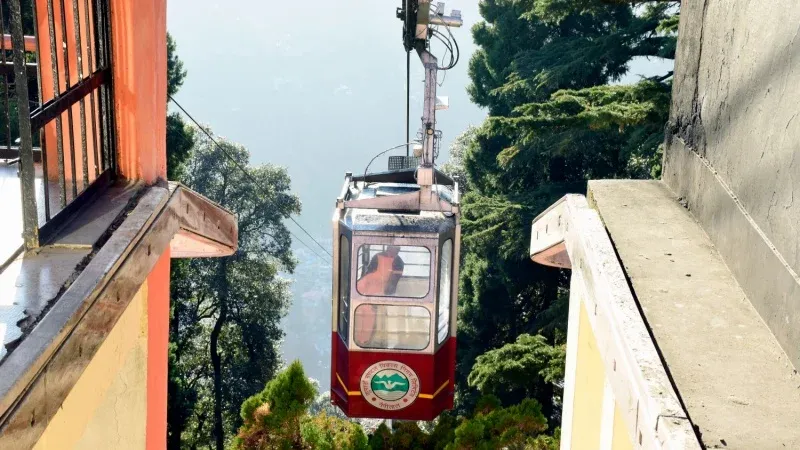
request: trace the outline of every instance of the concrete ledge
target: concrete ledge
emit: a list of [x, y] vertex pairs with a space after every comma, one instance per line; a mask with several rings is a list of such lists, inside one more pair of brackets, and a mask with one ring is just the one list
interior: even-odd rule
[[635, 302], [606, 231], [596, 211], [589, 208], [585, 198], [579, 195], [568, 195], [537, 217], [532, 225], [530, 258], [542, 264], [572, 268], [567, 353], [562, 421], [562, 449], [584, 449], [579, 442], [587, 443], [586, 430], [572, 428], [574, 412], [587, 407], [588, 398], [575, 398], [578, 344], [579, 312], [582, 308], [586, 311], [604, 369], [601, 373], [591, 373], [590, 377], [604, 379], [610, 393], [603, 396], [603, 402], [609, 404], [600, 420], [599, 448], [611, 448], [614, 437], [614, 409], [620, 410], [628, 440], [635, 448], [652, 449], [700, 449], [697, 438], [671, 384]]
[[[705, 232], [667, 187], [659, 181], [610, 181], [589, 182], [589, 197], [599, 213], [614, 244], [651, 332], [689, 417], [707, 448], [745, 449], [800, 448], [800, 378], [773, 335], [751, 304]], [[709, 184], [695, 191], [715, 195]], [[758, 264], [768, 264], [757, 257], [740, 258]]]

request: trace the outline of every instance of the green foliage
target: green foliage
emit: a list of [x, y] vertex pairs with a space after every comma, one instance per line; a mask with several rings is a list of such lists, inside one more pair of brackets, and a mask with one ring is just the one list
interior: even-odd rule
[[[167, 115], [166, 134], [167, 164], [167, 179], [172, 180], [181, 180], [183, 176], [184, 166], [195, 143], [194, 129], [188, 126], [181, 115], [176, 112]], [[187, 72], [183, 67], [183, 63], [176, 53], [177, 45], [172, 37], [168, 32], [167, 37], [167, 91], [169, 95], [175, 95], [183, 84]]]
[[[0, 96], [3, 100], [2, 111], [0, 114], [0, 142], [2, 145], [13, 144], [16, 139], [20, 137], [19, 128], [19, 112], [16, 89], [14, 84], [8, 82], [7, 78], [3, 78], [0, 82]], [[36, 87], [35, 80], [29, 79], [29, 83]], [[37, 139], [39, 133], [33, 133], [32, 138]], [[5, 113], [6, 104], [8, 109], [8, 114]], [[31, 97], [33, 100], [39, 96]]]
[[553, 435], [554, 436], [546, 435], [540, 435], [533, 439], [528, 439], [525, 444], [525, 450], [558, 450], [560, 447], [560, 429], [555, 429]]
[[447, 162], [443, 164], [440, 168], [442, 172], [457, 180], [459, 187], [459, 191], [462, 195], [469, 190], [468, 180], [466, 171], [464, 167], [464, 155], [468, 148], [475, 144], [475, 139], [477, 128], [472, 125], [455, 138], [449, 149], [449, 158]]
[[594, 0], [493, 0], [480, 3], [480, 12], [484, 19], [473, 27], [473, 37], [479, 48], [470, 61], [469, 73], [472, 80], [469, 91], [475, 103], [489, 108], [490, 115], [508, 115], [515, 106], [526, 103], [544, 101], [554, 92], [560, 89], [575, 89], [602, 84], [626, 74], [628, 61], [637, 56], [650, 56], [673, 58], [676, 38], [674, 33], [658, 32], [660, 24], [674, 15], [675, 5], [671, 2], [650, 2], [637, 12], [628, 2], [606, 2]]
[[361, 427], [357, 424], [342, 418], [327, 415], [323, 413], [319, 415], [307, 417], [302, 421], [301, 428], [301, 433], [304, 444], [313, 449], [326, 450], [364, 450], [369, 449], [367, 437]]
[[195, 143], [195, 129], [187, 125], [182, 116], [178, 112], [167, 114], [166, 142], [167, 154], [167, 180], [181, 180], [184, 174], [185, 164]]
[[503, 404], [514, 404], [521, 398], [540, 398], [544, 395], [553, 395], [552, 384], [563, 379], [563, 367], [565, 350], [563, 346], [550, 346], [542, 335], [533, 336], [522, 333], [514, 343], [507, 344], [499, 349], [491, 350], [478, 357], [468, 378], [469, 384], [484, 394], [492, 394], [503, 400]]
[[557, 446], [547, 447], [541, 447], [545, 443], [555, 444], [555, 439], [541, 436], [548, 428], [546, 419], [541, 410], [541, 405], [534, 399], [525, 399], [519, 404], [506, 408], [493, 408], [486, 406], [491, 402], [480, 402], [481, 408], [476, 411], [474, 417], [465, 420], [456, 428], [454, 441], [445, 448], [449, 449], [484, 450], [503, 448], [557, 448]]
[[444, 450], [448, 444], [454, 441], [455, 437], [455, 430], [458, 425], [458, 421], [456, 417], [449, 413], [442, 413], [436, 420], [433, 430], [430, 432], [429, 447], [435, 450]]
[[[536, 265], [529, 260], [530, 222], [565, 193], [584, 193], [588, 178], [648, 178], [660, 175], [660, 146], [669, 109], [671, 88], [668, 74], [629, 85], [609, 85], [627, 72], [629, 62], [636, 57], [673, 58], [675, 49], [678, 2], [663, 1], [581, 0], [490, 0], [479, 3], [483, 20], [471, 30], [478, 49], [470, 61], [470, 94], [474, 102], [487, 108], [490, 115], [482, 125], [469, 133], [468, 143], [455, 161], [467, 179], [468, 189], [462, 201], [462, 265], [459, 289], [459, 351], [457, 357], [457, 409], [463, 415], [475, 408], [478, 385], [499, 395], [507, 406], [530, 394], [539, 402], [546, 418], [558, 418], [558, 392], [554, 385], [558, 374], [548, 368], [547, 361], [558, 361], [557, 354], [542, 354], [563, 338], [566, 321], [568, 275], [561, 271]], [[535, 374], [529, 385], [494, 381], [515, 378], [518, 371]], [[541, 341], [515, 342], [518, 335], [541, 335]], [[473, 372], [478, 357], [493, 349], [499, 349], [484, 357]], [[520, 358], [515, 364], [503, 359]]]
[[314, 387], [306, 376], [300, 361], [295, 361], [272, 380], [268, 382], [262, 391], [243, 402], [240, 413], [243, 423], [235, 442], [235, 447], [241, 449], [287, 449], [302, 446], [301, 427], [301, 419], [305, 414], [316, 393]]
[[299, 200], [290, 191], [290, 179], [285, 169], [269, 165], [249, 166], [249, 154], [244, 147], [219, 139], [226, 152], [248, 171], [246, 176], [204, 135], [196, 131], [197, 140], [185, 169], [184, 183], [237, 215], [239, 244], [235, 255], [224, 258], [193, 259], [172, 264], [170, 339], [173, 347], [172, 366], [169, 395], [169, 445], [170, 449], [215, 446], [221, 449], [241, 425], [239, 410], [245, 399], [260, 391], [273, 376], [281, 362], [278, 347], [283, 334], [281, 322], [291, 300], [288, 281], [280, 273], [290, 273], [296, 265], [290, 248], [291, 238], [283, 220], [300, 210]]
[[[605, 85], [576, 90], [564, 90], [555, 92], [547, 102], [526, 104], [516, 107], [511, 117], [491, 118], [487, 127], [491, 132], [515, 137], [514, 144], [502, 150], [497, 156], [497, 164], [502, 168], [529, 167], [529, 159], [538, 160], [543, 149], [552, 157], [570, 161], [572, 173], [562, 171], [562, 175], [572, 178], [613, 176], [617, 174], [635, 178], [647, 178], [651, 175], [649, 169], [659, 162], [657, 150], [663, 140], [663, 127], [667, 120], [671, 95], [671, 84], [651, 79], [646, 79], [634, 85]], [[595, 144], [591, 146], [579, 145], [587, 141]]]
[[419, 426], [417, 422], [400, 421], [395, 423], [391, 432], [385, 424], [381, 424], [369, 438], [369, 448], [375, 450], [399, 450], [403, 449], [414, 450], [422, 450], [432, 448], [444, 448], [435, 440], [448, 437], [446, 430], [441, 429], [437, 432], [435, 427], [433, 433], [429, 434], [424, 432]]
[[392, 434], [391, 432], [385, 423], [381, 423], [375, 431], [369, 436], [368, 443], [370, 449], [375, 450], [391, 449], [391, 438]]
[[369, 437], [369, 448], [375, 450], [428, 449], [443, 450], [447, 444], [453, 440], [455, 426], [457, 425], [457, 419], [445, 412], [434, 422], [429, 424], [434, 425], [426, 431], [421, 428], [419, 422], [396, 421], [392, 431], [387, 427], [385, 423], [381, 423], [378, 427]]
[[167, 33], [167, 79], [168, 83], [167, 92], [170, 96], [175, 95], [184, 82], [187, 72], [184, 68], [183, 63], [179, 58], [177, 54], [177, 45], [171, 34]]
[[429, 436], [422, 431], [416, 422], [410, 422], [402, 421], [395, 425], [391, 441], [391, 448], [396, 449], [422, 450], [427, 448], [429, 439]]

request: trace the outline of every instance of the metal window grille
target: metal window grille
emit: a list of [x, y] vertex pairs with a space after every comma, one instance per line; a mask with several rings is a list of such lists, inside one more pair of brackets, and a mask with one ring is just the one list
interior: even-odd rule
[[[116, 175], [116, 162], [111, 71], [110, 20], [108, 0], [46, 0], [44, 10], [37, 9], [35, 0], [5, 0], [0, 3], [0, 24], [3, 38], [0, 44], [0, 104], [0, 146], [0, 157], [11, 158], [18, 157], [22, 195], [23, 237], [26, 249], [33, 248], [52, 237], [63, 222], [91, 197], [110, 184]], [[41, 174], [41, 195], [37, 195], [36, 183], [37, 171]], [[8, 67], [8, 60], [13, 60], [13, 72]], [[11, 31], [10, 40], [6, 34], [6, 26]]]

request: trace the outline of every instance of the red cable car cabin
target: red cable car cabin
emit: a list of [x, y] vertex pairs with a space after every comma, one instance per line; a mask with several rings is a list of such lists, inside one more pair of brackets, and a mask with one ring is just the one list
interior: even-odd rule
[[413, 420], [431, 420], [453, 406], [456, 340], [456, 311], [460, 229], [456, 183], [434, 169], [434, 179], [441, 184], [422, 186], [416, 184], [413, 170], [377, 174], [354, 178], [348, 173], [333, 221], [334, 244], [331, 400], [349, 417]]

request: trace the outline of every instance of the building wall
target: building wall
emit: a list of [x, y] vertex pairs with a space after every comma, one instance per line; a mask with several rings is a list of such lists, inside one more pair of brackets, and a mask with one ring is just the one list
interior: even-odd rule
[[778, 0], [770, 2], [697, 0], [682, 4], [671, 116], [666, 141], [664, 180], [685, 203], [707, 232], [753, 304], [797, 367], [800, 357], [800, 271], [800, 161], [796, 161], [800, 146], [800, 113], [797, 106], [800, 95], [800, 41], [799, 36], [800, 10], [794, 0]]
[[597, 347], [597, 342], [588, 319], [584, 304], [581, 302], [578, 329], [577, 363], [575, 379], [575, 404], [580, 406], [573, 409], [572, 425], [573, 429], [572, 449], [582, 449], [599, 448], [603, 407], [604, 389], [606, 379], [601, 356]]
[[629, 433], [629, 427], [621, 413], [609, 383], [603, 359], [588, 316], [584, 302], [578, 300], [579, 316], [577, 321], [570, 320], [569, 327], [577, 327], [576, 363], [575, 367], [574, 392], [572, 397], [573, 407], [564, 410], [566, 414], [571, 414], [569, 421], [564, 423], [570, 428], [571, 438], [567, 446], [562, 445], [562, 450], [586, 450], [591, 449], [614, 450], [625, 450], [633, 448]]
[[[166, 0], [109, 0], [111, 14], [112, 70], [119, 169], [120, 174], [129, 179], [142, 179], [149, 183], [166, 177], [166, 103], [167, 99]], [[70, 77], [70, 85], [74, 85], [80, 80], [77, 62], [73, 56], [66, 68], [62, 57], [56, 58], [54, 68], [49, 46], [50, 39], [46, 0], [36, 0], [40, 63], [42, 96], [45, 102], [54, 98], [53, 72], [57, 73], [59, 92], [67, 89], [66, 78]], [[62, 145], [64, 153], [65, 176], [69, 182], [74, 169], [79, 179], [83, 166], [80, 150], [81, 141], [80, 106], [76, 103], [72, 108], [72, 139], [66, 119], [66, 113], [62, 115]], [[56, 49], [64, 48], [75, 49], [73, 0], [64, 4], [65, 23], [57, 12], [53, 15]], [[51, 121], [44, 128], [49, 178], [56, 179], [58, 174], [56, 121]], [[93, 95], [82, 102], [85, 108], [87, 135], [93, 136], [95, 123], [99, 123], [99, 95]], [[94, 28], [90, 22], [90, 31], [81, 23], [81, 45], [93, 47]], [[90, 138], [86, 143], [88, 168], [95, 166], [94, 143]], [[93, 73], [87, 58], [83, 58], [81, 67], [83, 78]], [[74, 0], [82, 18], [87, 4], [92, 10], [94, 3]], [[95, 102], [95, 121], [91, 120], [91, 101]], [[94, 170], [89, 170], [89, 180], [94, 181]], [[62, 33], [62, 27], [66, 27], [66, 34]]]
[[168, 247], [160, 257], [147, 279], [147, 284], [149, 288], [147, 308], [147, 332], [148, 336], [147, 363], [147, 404], [146, 449], [151, 450], [164, 449], [166, 445], [167, 433], [168, 359], [170, 305], [170, 251]]
[[36, 445], [36, 450], [77, 448], [84, 449], [164, 449], [166, 443], [168, 355], [169, 281], [170, 254], [167, 249], [155, 266], [72, 389]]
[[[163, 253], [149, 275], [69, 394], [37, 443], [36, 449], [90, 448], [95, 449], [162, 449], [166, 446], [170, 253], [167, 247]], [[152, 184], [166, 177], [166, 105], [167, 99], [166, 0], [109, 0], [111, 20], [111, 42], [115, 129], [119, 176]], [[36, 0], [39, 13], [37, 21], [43, 44], [49, 42], [45, 0]], [[73, 82], [77, 79], [77, 66], [66, 67], [57, 61], [60, 89], [65, 89], [65, 74], [69, 74]], [[53, 98], [52, 71], [42, 70], [43, 99]], [[72, 9], [66, 8], [67, 47], [74, 47]], [[55, 124], [44, 129], [49, 153], [55, 150]], [[48, 49], [41, 49], [43, 68], [52, 66]], [[59, 44], [63, 43], [59, 17], [55, 35]], [[89, 73], [88, 61], [84, 61], [83, 74]], [[95, 164], [89, 151], [89, 166]], [[78, 8], [85, 8], [84, 2], [77, 2]], [[73, 109], [74, 116], [79, 112], [77, 104]], [[47, 160], [52, 166], [57, 158]], [[81, 136], [77, 127], [73, 134]], [[115, 274], [124, 278], [127, 274]]]
[[112, 55], [115, 104], [115, 117], [117, 128], [120, 172], [125, 178], [140, 179], [152, 184], [159, 178], [166, 178], [166, 130], [167, 74], [166, 23], [166, 0], [109, 0], [111, 5]]
[[[651, 335], [642, 316], [600, 213], [590, 207], [586, 197], [579, 195], [567, 195], [539, 215], [532, 223], [530, 255], [533, 261], [545, 265], [571, 269], [561, 434], [561, 450], [600, 450], [640, 448], [649, 449], [664, 448], [701, 449], [683, 406], [679, 402]], [[590, 197], [594, 199], [596, 182], [589, 182]]]
[[148, 283], [144, 283], [126, 309], [45, 430], [34, 450], [58, 450], [75, 448], [90, 449], [145, 449], [147, 407], [148, 337]]

